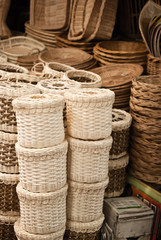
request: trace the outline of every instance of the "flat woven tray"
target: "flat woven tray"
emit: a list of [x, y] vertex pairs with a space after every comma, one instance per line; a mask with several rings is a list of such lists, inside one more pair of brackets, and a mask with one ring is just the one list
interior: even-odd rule
[[16, 216], [12, 216], [14, 217], [8, 216], [4, 216], [0, 215], [0, 239], [3, 240], [17, 240], [14, 230], [14, 226], [13, 228], [14, 222], [19, 218]]

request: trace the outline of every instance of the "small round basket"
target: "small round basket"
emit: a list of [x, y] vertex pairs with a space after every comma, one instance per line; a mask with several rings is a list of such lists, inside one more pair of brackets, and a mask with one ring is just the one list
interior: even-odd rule
[[4, 216], [0, 215], [0, 239], [3, 240], [17, 240], [14, 230], [14, 223], [17, 221], [18, 217], [16, 216]]
[[70, 220], [78, 222], [82, 222], [86, 223], [92, 221], [93, 221], [101, 217], [103, 205], [104, 193], [105, 189], [108, 185], [109, 179], [107, 178], [106, 180], [101, 182], [90, 184], [71, 181], [67, 182], [69, 183], [69, 189], [67, 199], [67, 218]]
[[22, 188], [23, 187], [19, 184], [18, 183], [17, 190], [18, 196], [20, 201], [21, 221], [21, 225], [23, 229], [24, 230], [30, 233], [37, 234], [47, 234], [59, 231], [63, 228], [65, 228], [66, 220], [66, 201], [67, 189], [67, 185], [66, 185], [62, 188], [58, 190], [53, 192], [43, 193], [33, 193], [26, 190]]
[[4, 63], [5, 62], [0, 62], [0, 70], [5, 72], [7, 74], [17, 73], [20, 74], [27, 74], [29, 71], [25, 68], [16, 64], [14, 64], [6, 62]]
[[19, 181], [19, 175], [17, 174], [10, 174], [0, 173], [0, 215], [16, 216], [19, 215], [19, 203], [16, 191], [16, 187]]
[[35, 86], [31, 84], [27, 83], [20, 82], [0, 81], [0, 107], [1, 105], [0, 114], [0, 129], [7, 132], [17, 132], [17, 127], [16, 118], [15, 114], [13, 110], [12, 102], [15, 98], [29, 94], [34, 94], [39, 93], [39, 89]]
[[68, 79], [69, 79], [80, 82], [83, 89], [84, 88], [100, 88], [102, 86], [102, 82], [101, 77], [97, 74], [87, 71], [81, 70], [70, 70], [65, 73], [65, 77]]
[[66, 72], [71, 70], [75, 70], [76, 69], [72, 67], [61, 63], [55, 62], [48, 62], [50, 63], [46, 63], [44, 67], [44, 73], [51, 73], [54, 77], [59, 78], [63, 78], [65, 73]]
[[76, 182], [93, 183], [105, 180], [108, 176], [108, 171], [109, 153], [112, 143], [112, 137], [107, 138], [107, 139], [96, 141], [86, 141], [77, 139], [70, 137], [68, 137], [69, 148], [68, 153], [68, 178]]
[[129, 156], [127, 155], [124, 156], [116, 160], [109, 160], [109, 183], [107, 188], [105, 191], [105, 197], [116, 197], [120, 196], [123, 192], [125, 187], [126, 173], [126, 168], [128, 164], [129, 160]]
[[16, 146], [16, 150], [19, 161], [20, 176], [20, 180], [23, 188], [29, 191], [34, 192], [50, 192], [55, 191], [63, 187], [66, 183], [66, 169], [67, 147], [67, 141], [65, 141], [58, 145], [49, 148], [35, 149], [25, 148], [21, 147], [17, 142]]
[[43, 94], [34, 94], [15, 99], [12, 104], [16, 113], [18, 132], [18, 139], [20, 146], [28, 148], [42, 148], [54, 146], [63, 142], [64, 138], [63, 114], [64, 99], [61, 95]]
[[113, 140], [112, 147], [110, 151], [110, 159], [115, 159], [119, 158], [124, 155], [126, 155], [128, 149], [129, 143], [130, 125], [131, 127], [132, 118], [130, 114], [123, 110], [117, 109], [113, 109], [112, 112], [112, 136]]
[[114, 102], [114, 92], [107, 89], [78, 89], [77, 92], [71, 90], [65, 93], [66, 104], [67, 108], [67, 118], [68, 134], [74, 138], [77, 138], [87, 140], [97, 140], [106, 138], [111, 135], [112, 127], [112, 106]]
[[9, 173], [17, 173], [19, 172], [18, 165], [18, 159], [16, 155], [15, 146], [15, 145], [17, 141], [17, 134], [0, 131], [0, 167], [0, 172]]
[[15, 232], [18, 240], [63, 240], [64, 232], [65, 232], [65, 228], [64, 228], [61, 230], [60, 231], [49, 234], [42, 234], [44, 235], [38, 234], [34, 234], [27, 232], [23, 229], [22, 229], [21, 225], [20, 220], [19, 220], [15, 222], [14, 227]]

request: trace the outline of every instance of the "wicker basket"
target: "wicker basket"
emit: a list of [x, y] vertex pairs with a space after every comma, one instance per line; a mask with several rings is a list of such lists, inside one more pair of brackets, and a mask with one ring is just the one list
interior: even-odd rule
[[91, 184], [69, 181], [69, 189], [67, 199], [67, 218], [70, 220], [78, 222], [82, 222], [86, 223], [92, 221], [93, 221], [101, 217], [103, 204], [104, 194], [105, 189], [108, 184], [109, 180], [108, 178], [104, 181]]
[[69, 79], [77, 81], [81, 83], [82, 88], [97, 88], [101, 87], [102, 83], [101, 77], [97, 74], [87, 71], [81, 70], [69, 70], [71, 71], [67, 71], [65, 75], [66, 78]]
[[92, 183], [98, 182], [107, 179], [108, 173], [109, 152], [112, 144], [112, 138], [110, 137], [106, 139], [97, 141], [86, 141], [77, 139], [70, 137], [68, 137], [69, 148], [68, 153], [68, 178], [72, 180], [77, 182]]
[[121, 157], [126, 154], [128, 149], [129, 143], [130, 127], [132, 120], [132, 118], [130, 114], [125, 111], [118, 109], [113, 109], [112, 112], [112, 136], [113, 140], [112, 147], [110, 151], [110, 159], [116, 159]]
[[29, 149], [20, 147], [18, 143], [16, 145], [16, 150], [19, 161], [20, 177], [21, 184], [23, 188], [29, 191], [34, 192], [50, 192], [55, 191], [63, 187], [66, 183], [66, 163], [67, 145], [67, 141], [65, 141], [59, 145], [54, 146], [54, 147], [38, 149]]
[[48, 64], [47, 62], [44, 68], [44, 73], [51, 73], [54, 77], [58, 78], [62, 78], [64, 76], [65, 72], [72, 70], [74, 70], [74, 68], [67, 65], [56, 62], [49, 62]]
[[42, 234], [44, 235], [36, 234], [32, 234], [23, 230], [21, 226], [20, 220], [19, 220], [15, 222], [14, 227], [15, 232], [18, 239], [19, 240], [63, 240], [63, 236], [65, 231], [65, 229], [60, 230], [60, 231], [49, 234]]
[[67, 118], [68, 134], [73, 137], [82, 139], [87, 140], [95, 140], [107, 138], [111, 134], [112, 128], [112, 105], [114, 101], [114, 92], [106, 89], [80, 89], [76, 92], [71, 90], [65, 93], [66, 102], [67, 110]]
[[17, 240], [14, 230], [14, 227], [13, 226], [16, 221], [17, 221], [18, 217], [16, 216], [0, 216], [0, 239], [3, 240]]
[[55, 232], [60, 230], [65, 227], [66, 221], [66, 201], [67, 189], [67, 185], [66, 185], [62, 188], [58, 190], [53, 192], [43, 193], [33, 193], [23, 189], [21, 185], [19, 184], [18, 183], [17, 190], [18, 196], [20, 201], [21, 221], [21, 225], [24, 230], [31, 233], [36, 234], [46, 234]]
[[17, 132], [16, 116], [13, 110], [12, 101], [17, 97], [33, 93], [34, 94], [39, 93], [39, 89], [36, 87], [28, 83], [12, 82], [4, 81], [0, 81], [0, 103], [1, 107], [0, 112], [0, 130], [3, 130], [9, 132]]
[[124, 156], [116, 160], [110, 160], [109, 163], [109, 183], [107, 188], [105, 191], [105, 197], [115, 197], [120, 196], [123, 192], [125, 187], [126, 175], [126, 168], [128, 164], [129, 160], [129, 156], [127, 155]]
[[40, 81], [40, 77], [37, 77], [37, 76], [30, 73], [26, 74], [27, 73], [9, 73], [5, 74], [5, 75], [2, 80], [4, 81], [15, 82], [30, 83], [36, 85], [38, 81], [39, 82]]
[[16, 216], [19, 215], [19, 203], [16, 191], [16, 187], [19, 181], [19, 175], [17, 174], [10, 174], [0, 173], [0, 215]]
[[31, 95], [18, 98], [13, 101], [13, 107], [16, 113], [18, 132], [18, 139], [20, 146], [28, 148], [39, 148], [50, 147], [62, 143], [64, 139], [63, 113], [64, 102], [64, 98], [60, 95], [44, 94], [38, 94], [36, 95]]
[[161, 73], [161, 58], [157, 57], [154, 57], [150, 54], [148, 54], [147, 57], [147, 74], [154, 75], [160, 75]]
[[19, 169], [18, 168], [18, 159], [16, 155], [15, 146], [15, 145], [17, 141], [17, 134], [4, 132], [0, 131], [0, 172], [9, 173], [18, 173]]
[[7, 63], [1, 62], [0, 63], [0, 70], [3, 71], [5, 72], [3, 73], [9, 73], [7, 74], [14, 73], [28, 73], [28, 70], [25, 68], [18, 65], [6, 62]]

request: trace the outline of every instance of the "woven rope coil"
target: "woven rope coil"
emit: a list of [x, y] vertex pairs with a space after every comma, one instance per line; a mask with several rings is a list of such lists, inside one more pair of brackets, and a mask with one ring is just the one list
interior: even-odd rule
[[19, 175], [17, 174], [10, 174], [0, 173], [0, 213], [1, 215], [5, 215], [12, 216], [19, 215], [19, 203], [16, 191], [16, 187], [18, 182], [19, 182]]
[[13, 110], [12, 101], [17, 97], [33, 93], [34, 94], [39, 93], [39, 89], [31, 84], [27, 83], [13, 82], [4, 81], [0, 81], [0, 107], [1, 105], [0, 114], [0, 129], [5, 131], [12, 132], [17, 132], [16, 118], [15, 114]]
[[49, 234], [42, 234], [44, 235], [36, 234], [32, 234], [23, 230], [21, 226], [20, 220], [19, 220], [15, 222], [14, 227], [15, 232], [18, 239], [19, 240], [63, 240], [63, 236], [65, 231], [65, 229], [63, 229], [57, 232]]
[[109, 183], [107, 188], [105, 191], [105, 197], [115, 197], [120, 196], [123, 192], [125, 187], [126, 173], [126, 168], [128, 164], [129, 160], [129, 156], [127, 155], [124, 156], [116, 160], [110, 160], [109, 163]]
[[87, 140], [87, 139], [94, 140], [103, 139], [109, 137], [111, 133], [112, 129], [112, 107], [114, 100], [114, 92], [106, 89], [80, 89], [75, 92], [71, 90], [65, 93], [66, 104], [67, 108], [67, 118], [68, 134], [73, 137], [82, 139]]
[[102, 181], [106, 179], [108, 175], [108, 169], [109, 153], [112, 143], [112, 138], [110, 137], [106, 139], [98, 141], [85, 141], [68, 137], [69, 148], [68, 153], [68, 178], [74, 181], [81, 182], [92, 183]]
[[125, 111], [118, 109], [113, 109], [112, 112], [112, 136], [113, 140], [112, 147], [110, 151], [110, 159], [115, 159], [119, 158], [127, 153], [128, 148], [129, 144], [130, 126], [131, 126], [132, 118], [130, 114]]
[[38, 149], [29, 149], [21, 147], [17, 142], [16, 146], [16, 150], [19, 161], [20, 176], [20, 180], [23, 188], [29, 191], [34, 192], [50, 192], [55, 191], [63, 187], [66, 183], [66, 165], [67, 145], [67, 141], [65, 141], [59, 145], [54, 146], [54, 147]]
[[1, 216], [0, 214], [0, 239], [3, 240], [17, 240], [14, 230], [14, 226], [13, 228], [14, 222], [16, 222], [18, 218], [17, 216]]
[[18, 168], [18, 159], [16, 155], [15, 146], [15, 145], [17, 141], [17, 134], [4, 132], [0, 131], [0, 171], [6, 173], [18, 173], [19, 169]]
[[81, 70], [70, 70], [65, 73], [65, 78], [77, 81], [81, 83], [82, 88], [97, 88], [101, 87], [102, 83], [101, 77], [97, 74], [87, 71]]
[[22, 188], [23, 187], [19, 184], [18, 183], [17, 190], [18, 196], [20, 201], [21, 221], [21, 225], [24, 230], [31, 233], [36, 234], [46, 234], [55, 232], [60, 230], [65, 227], [66, 221], [66, 201], [67, 189], [67, 185], [66, 185], [62, 188], [58, 190], [53, 192], [43, 193], [33, 193], [26, 190]]
[[67, 182], [69, 183], [69, 189], [67, 199], [67, 218], [70, 220], [78, 222], [84, 222], [84, 223], [88, 222], [93, 221], [101, 217], [103, 204], [104, 193], [105, 189], [108, 185], [109, 179], [105, 179], [107, 180], [101, 182], [90, 184], [71, 181]]
[[36, 95], [30, 95], [18, 98], [13, 101], [13, 106], [16, 113], [18, 132], [18, 139], [20, 146], [30, 148], [41, 148], [53, 146], [61, 143], [64, 139], [63, 113], [64, 102], [64, 98], [60, 95], [46, 94], [38, 94]]

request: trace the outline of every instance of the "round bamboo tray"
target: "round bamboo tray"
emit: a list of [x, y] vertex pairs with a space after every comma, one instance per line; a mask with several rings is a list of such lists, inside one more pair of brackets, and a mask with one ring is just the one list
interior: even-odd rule
[[4, 216], [0, 215], [0, 239], [5, 240], [17, 240], [14, 230], [14, 223], [17, 221], [18, 217], [16, 216]]

